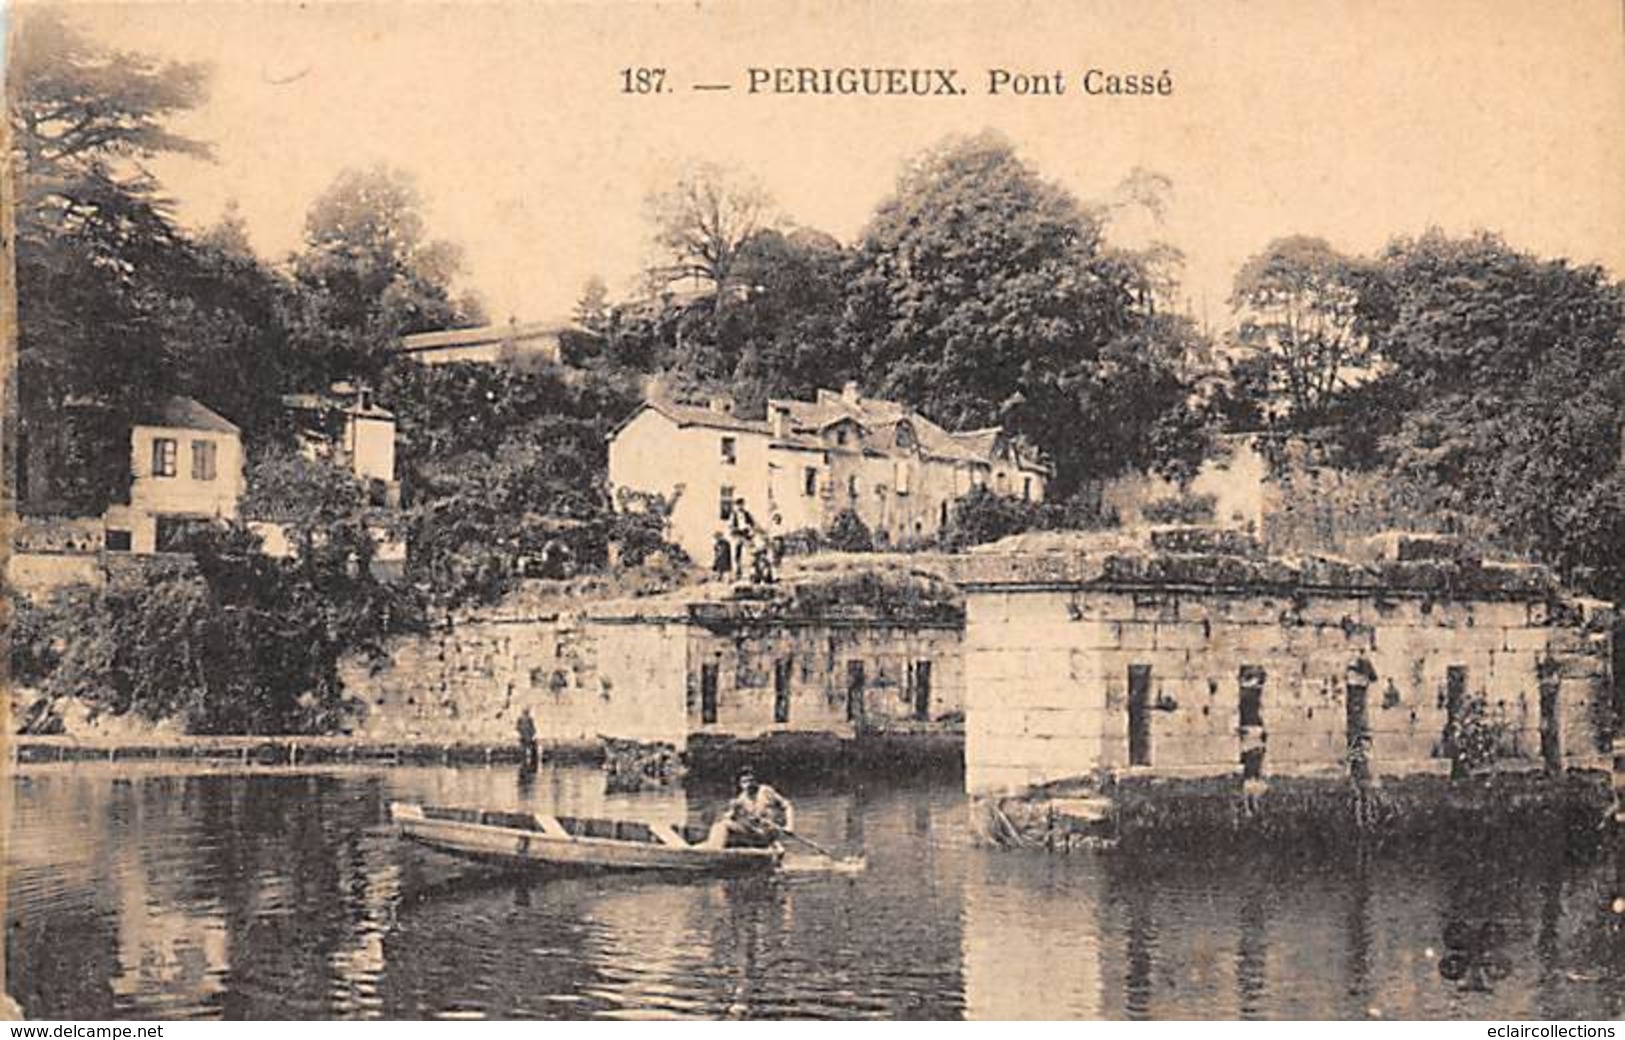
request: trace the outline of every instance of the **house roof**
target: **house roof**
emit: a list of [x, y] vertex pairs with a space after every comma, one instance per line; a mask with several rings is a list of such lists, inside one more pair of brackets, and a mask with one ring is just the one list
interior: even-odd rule
[[680, 426], [699, 426], [771, 435], [773, 427], [766, 421], [745, 419], [707, 407], [674, 402], [658, 398], [646, 401], [616, 427], [612, 434], [620, 431], [646, 410], [656, 411]]
[[550, 322], [506, 323], [472, 328], [447, 330], [414, 334], [403, 337], [400, 349], [404, 354], [432, 350], [474, 347], [511, 341], [517, 342], [532, 339], [553, 338], [577, 328], [570, 322]]
[[929, 455], [954, 461], [985, 462], [990, 456], [985, 452], [977, 455], [974, 448], [960, 443], [957, 437], [902, 403], [880, 399], [862, 398], [853, 401], [834, 391], [819, 390], [815, 401], [770, 400], [770, 408], [786, 409], [795, 428], [819, 432], [840, 421], [853, 421], [874, 432], [883, 433], [894, 430], [902, 421], [908, 423], [923, 450]]
[[395, 418], [394, 413], [375, 405], [358, 406], [355, 402], [321, 394], [309, 393], [292, 393], [281, 396], [282, 404], [289, 409], [301, 411], [317, 411], [338, 410], [357, 417], [390, 420]]
[[224, 417], [191, 398], [173, 394], [136, 415], [135, 425], [190, 429], [235, 434], [240, 433], [239, 428]]
[[[775, 424], [770, 420], [745, 419], [707, 406], [684, 404], [658, 398], [648, 400], [612, 431], [612, 437], [646, 409], [658, 411], [679, 426], [696, 426], [773, 436], [775, 445], [821, 451], [830, 448], [821, 436], [831, 425], [851, 421], [883, 437], [906, 421], [924, 453], [937, 459], [975, 464], [991, 463], [1004, 431], [996, 426], [953, 434], [902, 403], [861, 397], [855, 401], [836, 392], [819, 389], [815, 400], [769, 399], [769, 413], [786, 412], [790, 429], [782, 436], [775, 434]], [[1019, 443], [1013, 444], [1017, 465], [1043, 473], [1050, 471], [1035, 452]]]

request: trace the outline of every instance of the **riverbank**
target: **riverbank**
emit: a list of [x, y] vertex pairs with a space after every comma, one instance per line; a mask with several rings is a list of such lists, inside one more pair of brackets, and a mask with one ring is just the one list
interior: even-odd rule
[[[249, 764], [266, 766], [322, 764], [425, 765], [479, 765], [518, 764], [522, 755], [516, 743], [501, 744], [433, 741], [371, 740], [345, 736], [194, 736], [112, 740], [62, 736], [13, 736], [9, 742], [10, 762], [17, 764], [87, 761], [100, 762], [174, 760]], [[603, 759], [603, 748], [596, 744], [562, 744], [542, 747], [545, 760], [560, 763], [598, 764]]]
[[1290, 848], [1303, 855], [1339, 854], [1352, 848], [1423, 847], [1440, 842], [1501, 840], [1522, 846], [1536, 843], [1578, 848], [1607, 840], [1610, 818], [1618, 812], [1614, 779], [1601, 770], [1571, 770], [1557, 776], [1534, 771], [1494, 772], [1460, 779], [1408, 775], [1358, 789], [1345, 778], [1297, 777], [1245, 780], [1239, 776], [1195, 779], [1123, 777], [1057, 783], [1013, 797], [973, 799], [973, 822], [980, 838], [996, 846], [1067, 852], [1106, 845], [1185, 856], [1269, 847]]
[[[351, 736], [161, 736], [112, 738], [20, 735], [10, 738], [9, 761], [19, 765], [77, 762], [185, 761], [265, 766], [298, 766], [322, 764], [390, 765], [518, 765], [522, 758], [518, 744], [460, 741], [391, 740]], [[756, 738], [704, 737], [692, 741], [683, 755], [689, 769], [700, 777], [728, 777], [746, 765], [767, 775], [805, 777], [852, 771], [906, 775], [958, 776], [963, 767], [963, 734], [926, 731], [885, 733], [849, 738], [830, 733], [777, 732]], [[607, 755], [602, 742], [543, 742], [540, 749], [543, 761], [558, 764], [602, 765]]]

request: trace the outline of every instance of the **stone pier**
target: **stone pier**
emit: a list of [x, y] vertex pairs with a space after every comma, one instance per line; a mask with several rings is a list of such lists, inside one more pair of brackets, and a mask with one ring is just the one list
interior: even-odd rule
[[602, 738], [671, 745], [702, 767], [712, 758], [724, 765], [765, 754], [776, 762], [802, 757], [812, 767], [879, 749], [887, 755], [923, 750], [959, 763], [962, 743], [964, 617], [955, 587], [901, 565], [877, 560], [792, 576], [773, 586], [700, 585], [657, 596], [582, 603], [575, 610], [538, 612], [496, 608], [395, 646], [383, 667], [352, 661], [344, 686], [363, 703], [355, 732], [371, 739], [511, 741], [518, 712], [530, 709], [545, 749], [597, 748]]
[[970, 795], [995, 800], [1061, 791], [1088, 796], [1140, 782], [1175, 791], [1180, 781], [1234, 792], [1246, 806], [1289, 779], [1331, 781], [1336, 790], [1377, 788], [1388, 778], [1434, 780], [1493, 772], [1608, 776], [1612, 733], [1612, 606], [1566, 595], [1544, 568], [1474, 560], [1446, 539], [1389, 537], [1374, 544], [1368, 559], [1273, 558], [1243, 535], [1186, 528], [1154, 531], [1144, 545], [1082, 538], [1038, 550], [974, 554], [953, 562], [955, 580], [966, 591], [966, 784]]

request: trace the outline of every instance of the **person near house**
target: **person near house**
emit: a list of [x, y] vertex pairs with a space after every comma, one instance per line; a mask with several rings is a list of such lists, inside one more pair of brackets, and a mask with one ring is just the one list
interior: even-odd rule
[[733, 572], [741, 577], [745, 574], [746, 556], [747, 549], [755, 539], [758, 533], [758, 528], [755, 519], [746, 507], [744, 497], [737, 497], [734, 502], [730, 511], [729, 521], [733, 552]]
[[771, 787], [759, 781], [752, 770], [747, 769], [739, 775], [739, 792], [712, 830], [710, 844], [719, 847], [743, 847], [760, 848], [772, 846], [781, 835], [794, 830], [794, 808], [791, 802]]
[[521, 768], [527, 771], [533, 771], [538, 768], [539, 756], [536, 725], [529, 708], [524, 708], [517, 719], [516, 727], [521, 753]]
[[733, 556], [733, 549], [727, 536], [723, 531], [717, 531], [714, 536], [712, 566], [713, 573], [724, 578], [732, 572]]
[[756, 584], [773, 584], [776, 580], [771, 545], [765, 538], [757, 537], [752, 541], [752, 582]]

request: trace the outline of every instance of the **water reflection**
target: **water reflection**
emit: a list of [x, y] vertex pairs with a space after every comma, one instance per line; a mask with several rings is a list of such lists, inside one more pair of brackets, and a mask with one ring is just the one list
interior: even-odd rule
[[42, 768], [14, 778], [15, 810], [8, 853], [8, 987], [33, 1017], [513, 1017], [898, 1018], [1507, 1017], [1618, 1018], [1625, 1009], [1625, 916], [1612, 905], [1625, 891], [1625, 863], [1539, 851], [1486, 848], [1310, 859], [1265, 855], [1227, 859], [989, 852], [970, 846], [964, 802], [951, 783], [797, 792], [801, 827], [820, 844], [869, 854], [867, 874], [672, 881], [627, 877], [524, 879], [456, 865], [397, 841], [386, 819], [390, 799], [699, 821], [727, 792], [679, 789], [612, 796], [596, 770], [423, 769], [189, 774], [118, 767]]

